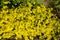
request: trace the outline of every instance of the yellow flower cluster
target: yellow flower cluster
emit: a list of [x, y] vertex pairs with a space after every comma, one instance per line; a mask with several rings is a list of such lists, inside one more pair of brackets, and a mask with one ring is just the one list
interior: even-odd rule
[[[47, 38], [46, 40], [51, 40], [52, 37], [54, 37], [54, 40], [56, 40], [56, 38], [55, 38], [55, 34], [57, 30], [59, 32], [60, 29], [60, 25], [59, 25], [60, 24], [59, 22], [60, 22], [57, 17], [54, 14], [51, 13], [52, 10], [52, 8], [46, 8], [44, 5], [41, 5], [41, 6], [36, 6], [36, 7], [33, 7], [33, 5], [31, 3], [28, 3], [28, 7], [21, 7], [21, 6], [18, 7], [15, 9], [12, 8], [12, 9], [8, 9], [8, 7], [6, 6], [3, 7], [2, 10], [0, 11], [0, 39], [2, 39], [2, 38], [9, 38], [12, 37], [13, 35], [15, 35], [15, 39], [18, 40], [18, 38], [22, 38], [22, 35], [24, 37], [25, 40], [33, 40], [35, 36], [36, 37], [38, 34], [40, 37], [39, 37], [41, 39]], [[33, 7], [33, 8], [32, 7]]]

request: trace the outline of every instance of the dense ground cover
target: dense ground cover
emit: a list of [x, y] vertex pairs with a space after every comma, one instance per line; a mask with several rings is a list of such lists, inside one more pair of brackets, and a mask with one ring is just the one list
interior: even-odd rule
[[[0, 40], [16, 40], [14, 39], [19, 40], [59, 40], [60, 34], [60, 21], [59, 16], [55, 16], [60, 14], [57, 13], [60, 11], [59, 7], [55, 7], [55, 6], [55, 4], [53, 4], [55, 2], [58, 1], [58, 3], [56, 5], [60, 5], [59, 4], [59, 1], [59, 0], [53, 0], [53, 2], [51, 0], [49, 3], [50, 4], [45, 4], [43, 4], [47, 2], [48, 3], [49, 2], [47, 0], [31, 0], [33, 1], [29, 0], [1, 0], [0, 3], [1, 4], [0, 7], [1, 8], [0, 11]], [[50, 2], [51, 3], [53, 3], [51, 5]], [[52, 5], [53, 5], [54, 5], [53, 7]]]

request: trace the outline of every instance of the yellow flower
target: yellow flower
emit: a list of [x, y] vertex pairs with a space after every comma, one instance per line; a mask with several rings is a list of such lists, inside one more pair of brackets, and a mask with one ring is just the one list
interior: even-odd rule
[[2, 3], [6, 4], [11, 3], [8, 1]]
[[33, 37], [30, 36], [30, 39], [33, 40]]
[[29, 40], [28, 37], [23, 37], [26, 39], [24, 40]]
[[27, 3], [29, 7], [32, 7], [32, 4], [28, 2]]
[[4, 38], [9, 38], [14, 34], [10, 33], [5, 33], [1, 36]]
[[[60, 32], [59, 30], [60, 30], [60, 23], [59, 23], [60, 21], [59, 20], [57, 21], [56, 19], [59, 19], [57, 17], [55, 18], [55, 15], [50, 12], [52, 11], [52, 8], [47, 8], [44, 5], [41, 5], [41, 6], [36, 6], [35, 8], [32, 4], [34, 4], [35, 5], [35, 0], [34, 3], [27, 2], [27, 4], [28, 6], [26, 7], [26, 6], [19, 6], [19, 7], [17, 7], [15, 10], [14, 7], [10, 9], [8, 9], [8, 7], [7, 6], [3, 6], [2, 10], [0, 11], [0, 25], [1, 27], [0, 27], [0, 34], [2, 34], [3, 33], [3, 35], [2, 36], [0, 36], [0, 39], [3, 37], [3, 38], [10, 38], [11, 36], [16, 35], [15, 39], [18, 40], [18, 38], [22, 38], [22, 34], [25, 39], [25, 40], [30, 40], [28, 39], [28, 35], [30, 39], [33, 40], [35, 36], [36, 37], [37, 35], [40, 35], [40, 38], [43, 39], [46, 37], [48, 38], [46, 40], [50, 40], [51, 39], [51, 37], [55, 36], [55, 33], [56, 31], [55, 30], [57, 29], [58, 32]], [[9, 4], [6, 1], [5, 4]], [[6, 24], [2, 23], [5, 22]], [[32, 7], [34, 7], [33, 9]], [[51, 18], [53, 16], [53, 18]], [[7, 14], [7, 13], [9, 13]], [[44, 33], [42, 34], [42, 33]], [[52, 34], [52, 35], [51, 35]], [[43, 36], [42, 36], [43, 35]]]
[[3, 6], [3, 9], [9, 8], [7, 6]]
[[0, 36], [0, 40], [2, 37], [3, 36]]

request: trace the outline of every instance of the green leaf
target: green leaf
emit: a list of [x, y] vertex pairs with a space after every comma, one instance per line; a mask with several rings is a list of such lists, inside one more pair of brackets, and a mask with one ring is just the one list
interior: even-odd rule
[[37, 4], [43, 4], [44, 0], [37, 0]]
[[17, 0], [17, 3], [20, 3], [21, 0]]
[[3, 4], [0, 4], [0, 6], [3, 6]]
[[55, 7], [60, 9], [60, 5], [58, 5]]

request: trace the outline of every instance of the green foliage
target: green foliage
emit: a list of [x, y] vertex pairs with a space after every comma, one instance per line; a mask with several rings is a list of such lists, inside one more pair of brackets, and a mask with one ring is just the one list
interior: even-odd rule
[[20, 3], [21, 0], [12, 0], [13, 2], [13, 4]]
[[43, 1], [45, 0], [0, 0], [0, 6], [6, 5], [9, 6], [6, 4], [15, 5], [17, 6], [19, 4], [25, 5], [26, 6], [28, 1], [29, 3], [30, 1], [30, 3], [38, 5], [39, 4], [43, 4]]
[[60, 20], [60, 0], [50, 0], [52, 1], [48, 0], [51, 2], [48, 2], [48, 7], [52, 7], [53, 9], [53, 11], [52, 11]]
[[7, 0], [0, 0], [0, 7], [5, 5], [9, 3], [11, 3]]
[[53, 0], [49, 3], [51, 7], [55, 8], [60, 9], [60, 0]]
[[43, 4], [44, 2], [44, 0], [37, 0], [37, 2], [36, 0], [37, 4]]

